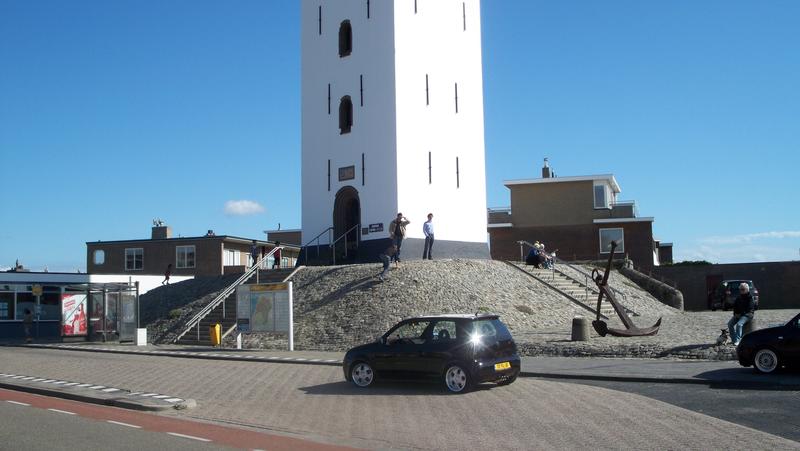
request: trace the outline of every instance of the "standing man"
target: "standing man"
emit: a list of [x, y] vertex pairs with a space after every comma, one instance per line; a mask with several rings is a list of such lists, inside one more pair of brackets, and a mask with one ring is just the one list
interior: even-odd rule
[[252, 243], [250, 252], [252, 260], [252, 264], [254, 267], [257, 263], [259, 258], [259, 251], [258, 246], [256, 240], [253, 240]]
[[745, 283], [741, 283], [739, 287], [740, 294], [735, 301], [733, 308], [733, 315], [728, 324], [731, 339], [733, 346], [738, 346], [742, 336], [744, 325], [753, 318], [755, 307], [755, 302], [750, 292], [749, 284]]
[[427, 221], [423, 225], [423, 232], [425, 236], [425, 241], [423, 254], [422, 259], [426, 259], [432, 260], [432, 248], [434, 241], [434, 230], [432, 221], [433, 217], [432, 213], [427, 214]]
[[276, 250], [273, 254], [273, 260], [274, 262], [272, 266], [272, 269], [280, 269], [281, 265], [281, 245], [280, 241], [276, 241], [274, 246]]
[[402, 213], [398, 213], [395, 220], [390, 223], [389, 232], [392, 242], [396, 248], [396, 253], [392, 257], [393, 261], [400, 263], [400, 256], [402, 241], [405, 236], [406, 231], [405, 228], [410, 222], [404, 217]]
[[169, 282], [172, 270], [172, 265], [170, 262], [167, 267], [164, 274], [164, 279], [161, 284], [162, 285], [169, 285]]

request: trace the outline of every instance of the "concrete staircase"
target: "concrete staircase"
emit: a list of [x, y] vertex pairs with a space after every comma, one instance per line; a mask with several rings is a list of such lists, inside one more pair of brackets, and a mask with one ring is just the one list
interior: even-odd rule
[[[236, 325], [236, 312], [237, 304], [235, 291], [199, 322], [199, 328], [195, 328], [181, 337], [176, 343], [183, 345], [212, 346], [209, 329], [215, 324], [221, 324], [221, 334], [224, 334]], [[286, 281], [288, 277], [292, 274], [294, 268], [287, 269], [265, 270], [258, 270], [258, 279], [255, 273], [246, 283], [250, 284], [261, 283], [274, 283]]]
[[[594, 283], [590, 281], [590, 287], [569, 277], [558, 271], [554, 271], [549, 269], [539, 269], [532, 266], [517, 264], [515, 266], [532, 275], [539, 280], [545, 283], [558, 292], [574, 301], [584, 305], [593, 311], [596, 311], [597, 303], [597, 299], [599, 292]], [[604, 297], [601, 306], [601, 315], [608, 317], [616, 314], [610, 302]]]

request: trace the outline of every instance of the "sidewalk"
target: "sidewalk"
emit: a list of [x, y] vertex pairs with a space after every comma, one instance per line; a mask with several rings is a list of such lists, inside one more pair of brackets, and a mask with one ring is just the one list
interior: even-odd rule
[[[800, 387], [800, 372], [783, 371], [777, 374], [767, 375], [758, 374], [753, 368], [746, 368], [733, 361], [705, 361], [662, 359], [569, 357], [533, 357], [523, 356], [521, 377], [531, 377], [582, 380], [598, 380], [632, 382], [688, 384], [704, 384], [712, 386], [731, 385], [746, 387], [783, 388]], [[128, 344], [70, 343], [20, 345], [28, 347], [76, 351], [165, 356], [181, 358], [239, 361], [247, 361], [337, 366], [341, 365], [342, 353], [318, 351], [287, 351], [219, 348], [195, 346], [159, 345], [136, 346]]]

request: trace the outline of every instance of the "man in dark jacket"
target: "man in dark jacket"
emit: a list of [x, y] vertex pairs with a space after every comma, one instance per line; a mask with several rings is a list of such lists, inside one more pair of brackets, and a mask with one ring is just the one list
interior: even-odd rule
[[753, 318], [755, 307], [755, 302], [750, 292], [749, 284], [745, 283], [741, 283], [739, 287], [740, 294], [735, 301], [733, 308], [733, 315], [728, 324], [731, 339], [734, 346], [738, 346], [741, 339], [744, 325]]

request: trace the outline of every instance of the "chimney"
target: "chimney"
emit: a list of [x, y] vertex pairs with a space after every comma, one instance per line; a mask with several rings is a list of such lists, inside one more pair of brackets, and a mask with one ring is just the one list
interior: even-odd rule
[[544, 165], [542, 168], [542, 178], [551, 178], [553, 175], [549, 166], [548, 158], [544, 158]]
[[151, 239], [155, 240], [158, 239], [168, 239], [172, 237], [172, 232], [171, 227], [164, 225], [159, 225], [152, 227]]

